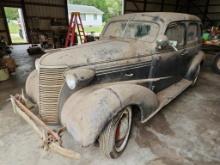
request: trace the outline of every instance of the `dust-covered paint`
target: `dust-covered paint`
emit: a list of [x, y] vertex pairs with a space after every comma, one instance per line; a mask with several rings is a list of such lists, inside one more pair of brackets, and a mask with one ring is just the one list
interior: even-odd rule
[[[155, 114], [159, 108], [162, 109], [161, 102], [156, 94], [172, 85], [181, 88], [175, 92], [168, 92], [170, 97], [164, 96], [167, 104], [191, 84], [191, 81], [185, 80], [187, 71], [193, 73], [195, 66], [199, 64], [202, 59], [199, 51], [200, 41], [196, 40], [193, 44], [189, 45], [186, 43], [180, 47], [171, 46], [168, 38], [165, 33], [171, 23], [176, 27], [179, 22], [184, 23], [187, 27], [189, 22], [197, 23], [198, 27], [201, 23], [199, 18], [195, 16], [186, 14], [153, 12], [155, 13], [140, 13], [123, 15], [112, 19], [105, 27], [99, 41], [94, 42], [49, 52], [40, 58], [39, 65], [39, 71], [32, 74], [27, 82], [27, 94], [35, 101], [39, 100], [40, 115], [45, 122], [50, 123], [57, 123], [61, 122], [71, 134], [81, 145], [86, 146], [95, 142], [107, 123], [120, 111], [126, 106], [131, 105], [137, 105], [141, 113], [141, 120], [144, 121]], [[70, 74], [74, 75], [78, 83], [70, 89], [65, 79], [65, 74]], [[163, 47], [158, 47], [158, 39], [162, 38], [167, 45]], [[141, 84], [130, 82], [138, 82], [144, 79], [152, 80]], [[185, 82], [183, 86], [176, 85], [181, 79]], [[31, 86], [38, 87], [39, 90], [30, 90]], [[85, 84], [81, 78], [86, 76], [87, 81]], [[121, 81], [128, 81], [128, 83], [117, 83]], [[35, 79], [29, 81], [34, 74]], [[165, 79], [159, 79], [163, 77], [169, 77]], [[155, 77], [159, 81], [153, 81]], [[115, 32], [122, 32], [116, 35]], [[112, 23], [113, 25], [109, 32]], [[39, 91], [39, 94], [34, 93]]]

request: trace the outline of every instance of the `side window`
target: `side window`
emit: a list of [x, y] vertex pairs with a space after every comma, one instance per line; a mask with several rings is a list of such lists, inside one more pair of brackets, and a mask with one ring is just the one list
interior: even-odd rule
[[165, 34], [168, 38], [169, 41], [173, 42], [177, 42], [177, 47], [180, 47], [184, 45], [185, 37], [185, 26], [182, 24], [172, 24], [174, 25], [169, 25], [167, 29]]
[[203, 29], [202, 24], [199, 24], [198, 29], [198, 38], [200, 43], [202, 43], [202, 31]]
[[198, 25], [194, 23], [192, 23], [188, 25], [187, 34], [187, 43], [191, 43], [196, 42], [198, 41], [198, 37], [199, 33], [198, 35], [199, 32]]
[[198, 29], [198, 37], [201, 38], [202, 34], [202, 26], [203, 25], [199, 24]]

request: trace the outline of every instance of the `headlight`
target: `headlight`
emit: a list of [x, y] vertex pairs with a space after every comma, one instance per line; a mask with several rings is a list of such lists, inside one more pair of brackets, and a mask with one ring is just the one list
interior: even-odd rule
[[77, 87], [79, 87], [80, 88], [85, 86], [89, 84], [89, 82], [93, 79], [95, 75], [95, 71], [90, 69], [78, 68], [74, 68], [76, 69], [71, 69], [65, 72], [64, 75], [65, 81], [68, 87], [72, 90], [76, 88]]
[[65, 79], [67, 84], [69, 88], [73, 90], [73, 88], [74, 90], [77, 84], [77, 80], [75, 76], [71, 74], [67, 74], [66, 76], [65, 74]]
[[35, 60], [35, 67], [38, 73], [39, 71], [40, 59], [39, 58]]

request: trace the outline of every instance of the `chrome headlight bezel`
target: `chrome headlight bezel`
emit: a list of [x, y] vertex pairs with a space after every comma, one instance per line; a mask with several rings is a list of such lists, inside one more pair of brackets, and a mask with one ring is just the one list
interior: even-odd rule
[[76, 77], [72, 74], [66, 74], [65, 77], [65, 81], [68, 87], [72, 90], [76, 88], [78, 81]]
[[81, 68], [73, 68], [75, 69], [70, 69], [66, 71], [65, 70], [64, 77], [65, 81], [67, 86], [68, 86], [68, 88], [72, 90], [76, 88], [81, 88], [81, 87], [86, 85], [93, 79], [95, 75], [95, 71], [91, 69]]

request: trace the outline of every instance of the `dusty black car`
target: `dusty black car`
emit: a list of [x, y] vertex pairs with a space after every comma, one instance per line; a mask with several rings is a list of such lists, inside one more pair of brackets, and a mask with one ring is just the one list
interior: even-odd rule
[[[67, 130], [81, 146], [88, 146], [98, 141], [100, 146], [107, 157], [116, 158], [122, 153], [126, 146], [130, 135], [133, 117], [136, 116], [142, 124], [146, 122], [171, 101], [188, 87], [195, 84], [200, 71], [200, 63], [202, 62], [204, 54], [200, 51], [201, 41], [201, 22], [198, 17], [191, 15], [175, 13], [145, 13], [129, 14], [113, 18], [105, 27], [99, 41], [92, 42], [77, 46], [53, 51], [42, 56], [36, 63], [36, 69], [28, 77], [26, 83], [26, 93], [29, 99], [39, 107], [39, 116], [41, 120], [48, 124], [62, 124]], [[14, 106], [15, 110], [26, 109], [18, 103], [19, 101], [12, 97], [12, 102]], [[55, 135], [51, 131], [47, 134]]]

